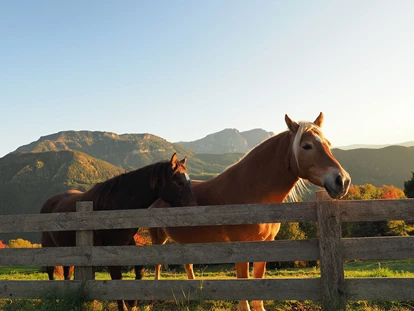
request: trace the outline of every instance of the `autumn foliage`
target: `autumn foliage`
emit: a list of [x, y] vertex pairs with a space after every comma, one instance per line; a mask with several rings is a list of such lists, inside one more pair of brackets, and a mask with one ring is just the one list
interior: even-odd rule
[[19, 238], [17, 239], [13, 239], [9, 241], [9, 247], [12, 248], [40, 248], [41, 246], [41, 244], [33, 243], [27, 240], [21, 239], [23, 238]]
[[6, 244], [5, 245], [1, 239], [0, 242], [0, 248], [4, 248], [8, 247]]
[[139, 246], [144, 245], [151, 245], [152, 243], [152, 242], [148, 229], [139, 229], [139, 230], [134, 236], [134, 238], [135, 244]]
[[378, 188], [369, 183], [365, 185], [359, 186], [351, 185], [347, 194], [344, 199], [347, 200], [364, 200], [387, 199], [397, 199], [406, 198], [403, 190], [398, 188], [394, 186], [382, 185], [384, 186]]

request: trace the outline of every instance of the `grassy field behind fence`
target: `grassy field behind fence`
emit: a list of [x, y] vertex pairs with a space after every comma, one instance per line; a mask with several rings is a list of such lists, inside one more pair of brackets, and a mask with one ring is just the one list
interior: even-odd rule
[[[6, 311], [73, 311], [97, 311], [102, 310], [109, 311], [116, 310], [116, 303], [106, 301], [99, 301], [84, 303], [82, 295], [75, 293], [70, 293], [65, 297], [46, 297], [41, 300], [26, 300], [22, 299], [10, 300], [0, 300], [0, 309]], [[414, 277], [414, 258], [405, 260], [371, 261], [352, 261], [344, 264], [345, 277]], [[137, 310], [148, 311], [211, 311], [236, 310], [237, 301], [205, 301], [184, 303], [179, 301], [151, 302], [140, 302]], [[373, 302], [359, 301], [357, 302], [348, 302], [347, 310], [366, 311], [414, 311], [414, 302]], [[41, 271], [41, 267], [0, 267], [0, 280], [47, 280], [47, 274]], [[307, 301], [265, 301], [266, 311], [278, 311], [297, 310], [306, 311], [321, 310], [321, 306], [317, 302]], [[235, 278], [236, 275], [234, 265], [209, 265], [196, 269], [196, 277], [200, 279], [218, 279]], [[268, 270], [266, 274], [267, 278], [306, 277], [312, 278], [320, 276], [320, 268], [313, 268]], [[163, 279], [187, 279], [182, 267], [167, 271], [164, 266]], [[95, 274], [97, 280], [110, 280], [110, 275], [105, 272], [99, 272]], [[144, 279], [153, 279], [154, 275], [151, 267], [149, 267]], [[124, 279], [134, 279], [133, 273], [124, 273]]]

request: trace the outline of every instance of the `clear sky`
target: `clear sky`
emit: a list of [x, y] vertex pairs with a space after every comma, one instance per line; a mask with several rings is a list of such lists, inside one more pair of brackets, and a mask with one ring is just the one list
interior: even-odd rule
[[152, 133], [173, 142], [194, 140], [226, 128], [236, 128], [242, 131], [257, 128], [277, 133], [286, 129], [283, 117], [286, 112], [293, 120], [313, 120], [321, 110], [325, 113], [325, 135], [334, 145], [398, 143], [414, 139], [414, 1], [349, 0], [345, 1], [212, 0], [206, 1], [183, 0], [133, 1], [27, 1], [0, 1], [0, 157], [45, 135], [65, 130], [95, 130], [122, 133]]

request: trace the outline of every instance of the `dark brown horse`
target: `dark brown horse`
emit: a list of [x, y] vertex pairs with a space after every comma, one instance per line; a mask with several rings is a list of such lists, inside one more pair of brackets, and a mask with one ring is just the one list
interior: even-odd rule
[[[192, 191], [191, 183], [185, 167], [186, 158], [179, 162], [175, 152], [170, 161], [163, 161], [120, 175], [101, 183], [96, 184], [93, 188], [84, 193], [76, 190], [71, 190], [55, 195], [48, 199], [41, 209], [41, 213], [76, 212], [76, 201], [93, 201], [93, 207], [94, 211], [109, 210], [146, 209], [159, 198], [163, 200], [172, 206], [192, 206], [197, 204]], [[135, 245], [133, 237], [139, 228], [132, 229], [100, 230], [94, 231], [94, 245], [107, 246]], [[41, 242], [43, 247], [62, 247], [75, 246], [75, 231], [62, 231], [60, 232], [42, 232]], [[108, 267], [112, 280], [122, 279], [121, 267], [117, 266]], [[135, 266], [136, 279], [141, 279], [143, 274], [143, 266]], [[46, 267], [50, 280], [53, 280], [54, 267]], [[70, 267], [64, 267], [64, 278], [69, 280], [70, 272]], [[118, 300], [118, 309], [123, 311], [123, 302]]]
[[[330, 144], [321, 131], [323, 120], [322, 112], [314, 122], [295, 122], [286, 115], [285, 119], [288, 130], [268, 139], [252, 150], [240, 161], [212, 180], [193, 184], [193, 190], [199, 205], [216, 205], [262, 203], [274, 203], [284, 201], [301, 179], [305, 179], [318, 186], [324, 187], [332, 198], [340, 198], [347, 193], [350, 183], [350, 177], [330, 152]], [[270, 241], [274, 239], [280, 228], [280, 223], [264, 224], [189, 227], [155, 228], [150, 230], [154, 244], [164, 244], [169, 237], [178, 243], [201, 243], [243, 241]], [[249, 278], [249, 263], [236, 263], [237, 278]], [[255, 262], [253, 274], [254, 278], [264, 278], [266, 262]], [[250, 310], [248, 302], [242, 299], [238, 306], [238, 311], [246, 311]], [[263, 301], [253, 301], [252, 306], [255, 311], [264, 311]], [[188, 277], [193, 280], [194, 276], [192, 265], [185, 265]], [[152, 207], [166, 206], [164, 202], [158, 200]], [[159, 279], [159, 266], [156, 270], [156, 278]]]

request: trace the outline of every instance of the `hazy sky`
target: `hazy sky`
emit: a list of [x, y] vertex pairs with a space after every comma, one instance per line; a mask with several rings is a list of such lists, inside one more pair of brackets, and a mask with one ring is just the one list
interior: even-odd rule
[[95, 130], [122, 133], [152, 133], [173, 142], [194, 140], [226, 128], [245, 130], [260, 128], [277, 133], [286, 129], [283, 117], [286, 112], [293, 120], [313, 120], [321, 110], [325, 113], [325, 134], [334, 146], [362, 143], [367, 144], [398, 143], [414, 139], [414, 1], [349, 0], [345, 1], [212, 0], [164, 1], [27, 1], [0, 1], [0, 84], [1, 132], [0, 157], [45, 135], [65, 130]]

